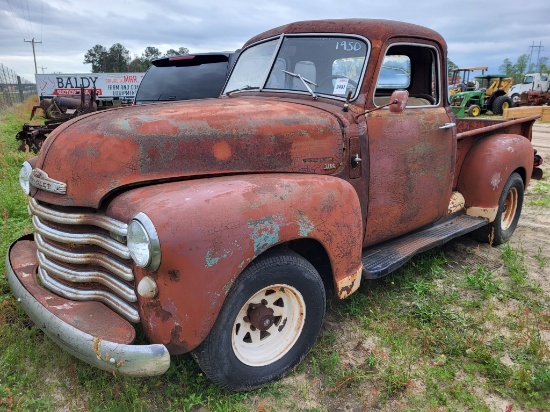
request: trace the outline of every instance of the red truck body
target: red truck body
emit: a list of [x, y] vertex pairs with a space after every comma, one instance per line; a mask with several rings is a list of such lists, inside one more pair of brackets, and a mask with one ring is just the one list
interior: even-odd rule
[[[169, 356], [192, 351], [206, 374], [219, 384], [235, 390], [251, 389], [282, 376], [302, 359], [317, 338], [324, 315], [324, 285], [332, 285], [338, 297], [345, 298], [358, 289], [362, 277], [375, 278], [390, 273], [415, 254], [471, 231], [494, 243], [505, 242], [514, 231], [533, 168], [531, 129], [535, 117], [505, 122], [454, 118], [447, 99], [446, 41], [433, 30], [409, 24], [379, 20], [349, 19], [292, 23], [258, 35], [246, 43], [221, 98], [130, 107], [79, 117], [53, 131], [38, 156], [23, 167], [22, 175], [27, 184], [36, 235], [16, 241], [7, 255], [7, 275], [12, 289], [31, 318], [60, 345], [83, 360], [104, 369], [137, 376], [161, 374], [169, 367]], [[141, 323], [151, 345], [134, 345], [134, 323]]]

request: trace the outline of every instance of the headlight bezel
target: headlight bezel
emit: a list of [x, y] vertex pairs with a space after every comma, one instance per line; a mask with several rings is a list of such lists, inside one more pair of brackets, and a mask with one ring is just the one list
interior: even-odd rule
[[30, 195], [30, 179], [33, 169], [29, 162], [25, 161], [22, 165], [20, 170], [19, 173], [19, 183], [23, 191], [26, 195]]
[[[161, 255], [160, 241], [154, 225], [150, 218], [143, 212], [140, 212], [132, 218], [128, 224], [127, 241], [127, 245], [132, 259], [136, 265], [150, 271], [156, 271], [160, 265]], [[147, 240], [139, 242], [133, 242], [131, 238], [133, 230], [141, 232]], [[138, 244], [140, 244], [147, 247], [148, 256], [146, 259], [139, 256], [140, 253]]]

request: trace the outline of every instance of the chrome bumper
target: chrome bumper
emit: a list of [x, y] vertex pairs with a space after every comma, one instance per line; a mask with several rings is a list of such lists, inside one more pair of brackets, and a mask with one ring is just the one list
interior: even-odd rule
[[99, 302], [76, 302], [58, 296], [41, 287], [36, 280], [36, 272], [38, 265], [35, 244], [31, 237], [24, 237], [12, 244], [6, 257], [6, 276], [13, 293], [27, 314], [39, 328], [62, 348], [85, 362], [101, 369], [126, 375], [139, 377], [159, 375], [163, 374], [170, 367], [170, 356], [166, 347], [160, 344], [144, 345], [132, 345], [135, 335], [134, 326]]

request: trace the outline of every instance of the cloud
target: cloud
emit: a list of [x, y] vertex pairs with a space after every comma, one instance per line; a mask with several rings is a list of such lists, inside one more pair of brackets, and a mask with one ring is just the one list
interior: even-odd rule
[[379, 18], [405, 21], [429, 27], [441, 33], [448, 42], [450, 59], [462, 67], [484, 65], [489, 66], [491, 72], [497, 72], [505, 57], [515, 61], [520, 54], [533, 52], [535, 58], [539, 50], [528, 47], [542, 43], [541, 56], [550, 56], [550, 3], [546, 0], [534, 0], [520, 5], [512, 0], [501, 0], [497, 7], [471, 0], [447, 3], [436, 0], [395, 0], [391, 2], [350, 0], [343, 3], [325, 0], [306, 0], [302, 1], [280, 0], [276, 2], [240, 0], [218, 1], [183, 1], [169, 0], [161, 2], [96, 0], [92, 2], [69, 0], [27, 0], [23, 1], [8, 0], [0, 3], [0, 62], [32, 81], [34, 70], [31, 45], [22, 41], [34, 39], [43, 43], [36, 45], [37, 65], [47, 67], [46, 72], [90, 72], [91, 66], [82, 64], [84, 53], [98, 43], [107, 47], [120, 42], [134, 55], [141, 55], [146, 46], [156, 46], [162, 51], [172, 48], [186, 47], [192, 52], [231, 50], [241, 47], [250, 37], [274, 27], [294, 21], [331, 18]]

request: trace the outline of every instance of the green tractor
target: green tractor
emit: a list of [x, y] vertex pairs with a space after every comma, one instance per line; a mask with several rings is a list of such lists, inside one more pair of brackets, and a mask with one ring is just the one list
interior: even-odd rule
[[504, 110], [512, 106], [512, 101], [507, 95], [513, 83], [513, 79], [499, 74], [497, 75], [484, 75], [475, 77], [476, 82], [480, 86], [474, 90], [470, 90], [454, 94], [450, 98], [452, 109], [456, 117], [461, 118], [467, 116], [475, 117], [490, 110], [495, 115], [501, 115]]

